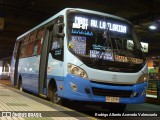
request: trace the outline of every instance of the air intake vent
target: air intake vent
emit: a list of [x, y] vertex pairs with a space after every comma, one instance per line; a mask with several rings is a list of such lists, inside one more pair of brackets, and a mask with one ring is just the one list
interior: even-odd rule
[[94, 81], [91, 81], [91, 83], [100, 84], [104, 85], [117, 86], [133, 86], [133, 84], [117, 84], [113, 83], [115, 84], [111, 83], [107, 83]]
[[130, 98], [132, 94], [133, 91], [131, 90], [115, 90], [105, 89], [92, 87], [92, 91], [94, 95], [103, 96], [108, 96], [117, 97], [121, 97]]

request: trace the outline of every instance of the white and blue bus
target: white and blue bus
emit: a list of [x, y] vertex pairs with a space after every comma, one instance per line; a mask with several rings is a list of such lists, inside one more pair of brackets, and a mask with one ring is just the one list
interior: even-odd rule
[[23, 89], [39, 95], [45, 96], [55, 103], [59, 103], [64, 99], [80, 101], [98, 102], [105, 103], [111, 103], [117, 107], [111, 107], [115, 109], [125, 109], [126, 104], [143, 103], [146, 97], [148, 69], [145, 56], [143, 54], [141, 45], [131, 23], [123, 18], [100, 12], [89, 10], [74, 8], [66, 8], [52, 17], [17, 38], [13, 54], [11, 66], [11, 80], [14, 86], [16, 86], [21, 90]]

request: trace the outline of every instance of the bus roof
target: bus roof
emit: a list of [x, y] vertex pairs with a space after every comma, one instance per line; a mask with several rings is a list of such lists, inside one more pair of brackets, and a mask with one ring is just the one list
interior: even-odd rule
[[54, 15], [45, 21], [35, 27], [21, 35], [16, 39], [18, 40], [22, 38], [33, 31], [44, 25], [58, 17], [60, 15], [61, 15], [65, 14], [67, 10], [74, 10], [74, 11], [78, 10], [84, 12], [95, 14], [96, 14], [109, 17], [117, 19], [126, 21], [130, 23], [128, 20], [124, 19], [124, 18], [109, 14], [105, 13], [92, 10], [77, 8], [66, 8], [62, 10], [58, 13]]

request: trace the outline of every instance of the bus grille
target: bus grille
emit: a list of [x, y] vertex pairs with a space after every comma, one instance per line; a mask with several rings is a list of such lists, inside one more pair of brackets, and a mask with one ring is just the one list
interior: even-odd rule
[[123, 97], [127, 98], [131, 97], [133, 91], [131, 90], [115, 90], [105, 89], [92, 87], [92, 91], [94, 95], [102, 96], [106, 96], [119, 97]]
[[102, 82], [92, 81], [91, 79], [91, 83], [99, 84], [104, 85], [117, 86], [134, 86], [134, 84], [122, 84], [118, 83], [120, 84], [114, 83], [108, 83]]

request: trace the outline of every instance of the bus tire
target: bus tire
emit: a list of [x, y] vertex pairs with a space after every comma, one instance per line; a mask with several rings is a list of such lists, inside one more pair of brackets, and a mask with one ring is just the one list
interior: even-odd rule
[[58, 95], [58, 92], [56, 88], [54, 88], [52, 92], [51, 90], [51, 94], [50, 101], [56, 104], [61, 104], [62, 103], [61, 99]]
[[23, 91], [22, 84], [22, 80], [19, 81], [18, 89], [21, 91]]

